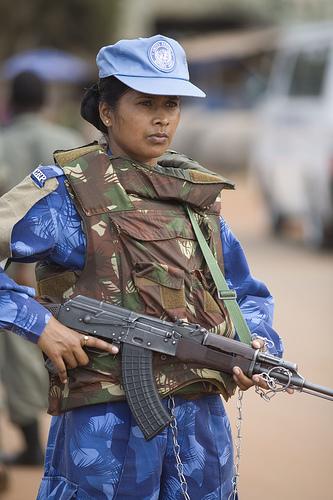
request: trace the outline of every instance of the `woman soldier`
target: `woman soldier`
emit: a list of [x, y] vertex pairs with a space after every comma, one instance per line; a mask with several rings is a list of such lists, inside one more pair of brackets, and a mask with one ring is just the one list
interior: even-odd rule
[[[234, 329], [205, 262], [184, 207], [185, 202], [194, 209], [201, 228], [230, 285], [236, 292], [251, 332], [266, 339], [274, 354], [281, 355], [281, 341], [271, 327], [272, 299], [265, 285], [251, 277], [242, 249], [220, 215], [219, 195], [222, 187], [231, 187], [226, 181], [183, 156], [167, 152], [179, 122], [181, 96], [205, 97], [205, 93], [190, 83], [184, 50], [175, 40], [158, 35], [149, 38], [126, 40], [102, 48], [97, 57], [100, 81], [86, 92], [81, 109], [82, 116], [104, 134], [105, 144], [92, 144], [75, 150], [55, 152], [55, 165], [40, 167], [2, 198], [0, 209], [2, 224], [0, 248], [2, 259], [26, 262], [37, 261], [38, 294], [58, 303], [80, 294], [172, 321], [183, 319], [203, 326], [221, 335], [234, 336]], [[18, 285], [1, 272], [1, 292], [0, 325], [37, 343], [56, 368], [58, 374], [50, 376], [50, 411], [53, 415], [46, 456], [45, 470], [38, 499], [177, 499], [227, 499], [232, 491], [233, 461], [230, 428], [220, 395], [227, 399], [234, 391], [236, 383], [243, 390], [262, 380], [251, 380], [235, 367], [233, 378], [161, 355], [154, 354], [154, 372], [158, 390], [175, 417], [179, 442], [174, 447], [175, 431], [168, 427], [150, 441], [146, 441], [131, 414], [122, 390], [117, 347], [98, 339], [75, 332], [58, 322], [43, 305], [34, 299], [34, 290]], [[264, 342], [254, 339], [252, 346], [260, 348]]]

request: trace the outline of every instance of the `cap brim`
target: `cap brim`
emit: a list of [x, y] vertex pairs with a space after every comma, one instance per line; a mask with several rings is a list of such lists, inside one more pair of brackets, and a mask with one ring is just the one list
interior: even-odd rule
[[206, 97], [205, 93], [193, 84], [186, 80], [163, 77], [165, 78], [138, 77], [119, 75], [113, 75], [118, 79], [129, 87], [137, 91], [149, 94], [158, 95], [171, 95], [178, 96], [201, 97], [201, 98]]

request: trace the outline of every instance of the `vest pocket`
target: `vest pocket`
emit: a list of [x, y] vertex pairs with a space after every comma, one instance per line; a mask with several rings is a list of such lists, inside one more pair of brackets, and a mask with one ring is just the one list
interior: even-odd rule
[[224, 334], [226, 329], [226, 315], [222, 301], [217, 301], [209, 289], [208, 285], [204, 276], [203, 272], [197, 269], [191, 275], [191, 286], [193, 303], [196, 313], [196, 321], [209, 330], [213, 328], [219, 334]]
[[153, 209], [149, 210], [135, 211], [131, 212], [130, 216], [126, 213], [124, 214], [120, 213], [109, 215], [111, 221], [115, 224], [118, 229], [120, 234], [127, 235], [135, 240], [148, 242], [155, 241], [171, 240], [177, 238], [182, 238], [192, 240], [196, 239], [191, 223], [186, 217], [183, 209], [179, 208], [170, 211]]
[[186, 318], [185, 309], [186, 303], [185, 299], [184, 278], [184, 270], [164, 264], [150, 262], [137, 262], [132, 273], [135, 285], [145, 306], [145, 313], [153, 316], [161, 317], [165, 311], [170, 319]]

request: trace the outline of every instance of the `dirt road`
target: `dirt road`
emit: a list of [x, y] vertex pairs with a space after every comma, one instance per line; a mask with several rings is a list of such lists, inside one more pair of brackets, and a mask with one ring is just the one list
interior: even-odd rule
[[[256, 277], [265, 281], [275, 298], [276, 304], [274, 326], [283, 338], [285, 347], [284, 358], [298, 363], [301, 372], [308, 380], [333, 388], [333, 333], [332, 310], [333, 288], [333, 254], [318, 253], [305, 249], [294, 243], [278, 242], [269, 237], [267, 231], [267, 222], [260, 198], [253, 184], [239, 182], [239, 189], [234, 193], [226, 193], [224, 214], [241, 240], [253, 273]], [[283, 394], [276, 396], [270, 403], [266, 403], [250, 390], [244, 397], [244, 425], [240, 474], [240, 500], [328, 500], [333, 499], [331, 484], [333, 449], [333, 403], [328, 401], [303, 394], [287, 395]], [[229, 414], [234, 428], [236, 421], [235, 401], [230, 406]], [[237, 209], [230, 199], [236, 200]]]
[[[255, 186], [240, 178], [238, 183], [239, 187], [235, 193], [226, 193], [224, 197], [224, 214], [234, 231], [241, 240], [254, 275], [266, 282], [276, 299], [275, 327], [284, 338], [286, 359], [298, 362], [301, 373], [311, 381], [333, 387], [333, 337], [332, 314], [333, 282], [333, 254], [316, 253], [294, 244], [277, 242], [268, 236], [265, 214]], [[244, 397], [242, 443], [240, 474], [240, 500], [331, 500], [333, 496], [331, 484], [333, 449], [333, 403], [303, 394], [287, 395], [281, 394], [267, 404], [262, 400], [250, 390]], [[10, 474], [11, 484], [10, 492], [3, 496], [3, 500], [34, 500], [41, 474], [40, 469], [13, 469]], [[18, 445], [17, 436], [8, 423], [3, 423], [4, 433], [4, 443], [7, 450]], [[235, 400], [227, 405], [232, 425], [235, 430], [236, 416]], [[46, 429], [48, 421], [45, 417], [44, 424]]]

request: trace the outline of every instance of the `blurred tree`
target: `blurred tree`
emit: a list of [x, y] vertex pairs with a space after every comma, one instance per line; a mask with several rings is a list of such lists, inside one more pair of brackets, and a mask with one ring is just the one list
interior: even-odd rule
[[115, 41], [112, 36], [114, 26], [117, 20], [117, 15], [119, 0], [58, 0], [52, 3], [45, 0], [15, 0], [0, 0], [0, 19], [2, 20], [0, 34], [0, 59], [4, 59], [12, 54], [26, 49], [45, 46], [50, 46], [84, 55], [95, 55], [100, 46]]

